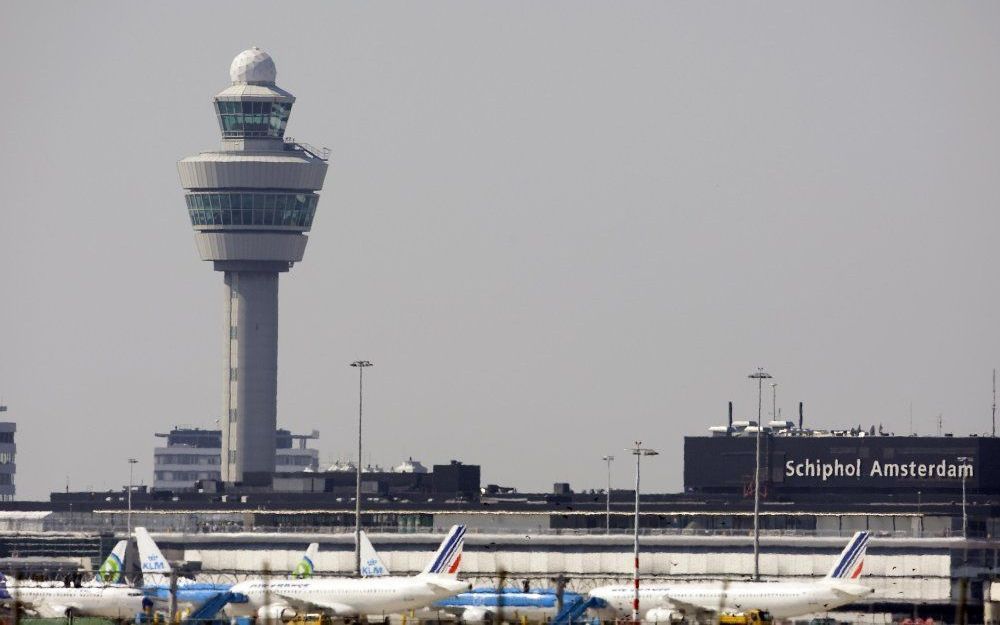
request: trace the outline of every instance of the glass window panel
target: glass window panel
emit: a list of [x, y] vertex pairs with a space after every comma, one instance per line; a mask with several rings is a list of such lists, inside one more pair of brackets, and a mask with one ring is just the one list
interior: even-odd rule
[[286, 203], [287, 195], [275, 195], [275, 205], [276, 209], [282, 210], [288, 208]]
[[258, 194], [251, 194], [254, 209], [263, 209], [264, 207], [263, 202], [263, 198]]
[[241, 112], [245, 115], [252, 115], [253, 111], [253, 103], [245, 101], [240, 103], [241, 105]]
[[259, 210], [253, 210], [253, 225], [263, 225], [263, 211]]
[[265, 194], [265, 209], [275, 209], [276, 196], [273, 194]]
[[230, 200], [230, 194], [221, 194], [220, 197], [221, 207], [224, 209], [231, 209]]

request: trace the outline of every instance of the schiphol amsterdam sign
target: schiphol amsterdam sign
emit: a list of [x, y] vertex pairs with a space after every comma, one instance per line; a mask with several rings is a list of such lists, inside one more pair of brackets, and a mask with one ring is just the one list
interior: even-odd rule
[[823, 481], [833, 478], [884, 478], [951, 479], [974, 478], [974, 465], [945, 459], [935, 462], [886, 462], [875, 459], [866, 462], [859, 458], [853, 461], [843, 462], [836, 459], [830, 462], [808, 459], [803, 461], [789, 460], [785, 462], [785, 478], [819, 478]]

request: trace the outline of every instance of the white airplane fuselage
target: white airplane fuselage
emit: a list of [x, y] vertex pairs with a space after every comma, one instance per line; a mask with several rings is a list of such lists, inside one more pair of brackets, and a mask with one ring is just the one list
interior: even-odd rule
[[283, 607], [296, 614], [323, 613], [333, 616], [356, 616], [397, 613], [426, 606], [437, 600], [469, 590], [470, 584], [447, 576], [429, 575], [418, 575], [411, 577], [338, 578], [296, 580], [292, 579], [250, 580], [234, 585], [230, 591], [245, 595], [249, 600], [245, 603], [230, 604], [226, 608], [227, 614], [234, 616], [254, 616], [262, 609], [271, 610], [274, 618], [280, 617]]
[[[744, 612], [752, 609], [767, 610], [776, 618], [788, 618], [830, 610], [853, 602], [872, 593], [872, 589], [856, 583], [826, 579], [815, 582], [723, 582], [676, 584], [655, 584], [640, 588], [640, 615], [654, 608], [677, 610], [686, 613], [685, 605], [694, 606], [707, 612]], [[590, 594], [605, 600], [609, 606], [605, 609], [617, 616], [631, 615], [634, 589], [627, 586], [608, 586], [594, 589]]]
[[143, 609], [143, 594], [141, 590], [125, 586], [109, 585], [89, 585], [78, 588], [47, 584], [15, 583], [7, 582], [2, 600], [8, 602], [16, 602], [43, 617], [50, 618], [64, 617], [69, 613], [76, 615], [101, 617], [113, 619], [131, 619]]

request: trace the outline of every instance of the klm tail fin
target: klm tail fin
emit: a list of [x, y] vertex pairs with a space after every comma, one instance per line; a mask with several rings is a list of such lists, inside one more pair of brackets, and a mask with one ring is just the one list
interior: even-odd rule
[[452, 576], [456, 576], [460, 566], [466, 528], [464, 525], [454, 525], [438, 549], [431, 561], [421, 574], [436, 574]]
[[365, 532], [361, 530], [360, 537], [361, 577], [376, 577], [389, 575], [389, 571], [382, 561], [372, 545]]
[[318, 543], [312, 543], [308, 545], [301, 559], [297, 565], [293, 573], [294, 577], [298, 579], [310, 578], [314, 576], [316, 556], [318, 552]]
[[118, 542], [98, 570], [97, 579], [105, 583], [112, 584], [119, 584], [123, 582], [123, 566], [128, 540], [123, 540]]
[[833, 567], [827, 575], [825, 579], [855, 579], [859, 577], [863, 568], [863, 562], [870, 537], [870, 533], [866, 531], [858, 531], [850, 540]]
[[136, 527], [134, 531], [136, 538], [141, 570], [143, 577], [144, 585], [169, 585], [169, 580], [172, 569], [163, 555], [144, 527]]

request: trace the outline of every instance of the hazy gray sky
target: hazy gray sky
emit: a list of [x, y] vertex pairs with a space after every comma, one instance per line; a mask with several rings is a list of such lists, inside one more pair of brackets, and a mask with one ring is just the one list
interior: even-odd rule
[[[905, 433], [911, 401], [917, 431], [933, 432], [940, 412], [947, 432], [989, 431], [992, 368], [1000, 364], [1000, 299], [995, 239], [1000, 225], [1000, 4], [987, 2], [548, 3], [5, 3], [0, 45], [5, 60], [0, 159], [0, 390], [18, 427], [18, 493], [35, 499], [63, 486], [105, 488], [128, 481], [127, 456], [140, 458], [138, 475], [151, 482], [153, 433], [181, 423], [211, 427], [220, 410], [222, 387], [222, 276], [197, 257], [174, 162], [220, 143], [209, 98], [228, 84], [228, 65], [239, 51], [258, 44], [276, 59], [279, 85], [298, 97], [287, 134], [334, 151], [305, 260], [281, 279], [279, 424], [297, 430], [320, 429], [323, 461], [350, 456], [356, 415], [356, 357], [375, 361], [365, 395], [371, 461], [391, 465], [410, 455], [429, 464], [455, 458], [482, 464], [484, 481], [542, 490], [561, 480], [583, 489], [603, 484], [602, 454], [618, 454], [636, 437], [664, 452], [643, 474], [650, 489], [680, 488], [682, 439], [723, 421], [730, 398], [740, 417], [756, 410], [756, 390], [746, 376], [759, 364], [775, 375], [784, 415], [805, 400], [808, 424], [825, 427], [878, 424]], [[632, 468], [618, 462], [614, 483], [628, 487]]]

